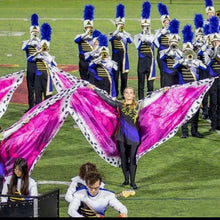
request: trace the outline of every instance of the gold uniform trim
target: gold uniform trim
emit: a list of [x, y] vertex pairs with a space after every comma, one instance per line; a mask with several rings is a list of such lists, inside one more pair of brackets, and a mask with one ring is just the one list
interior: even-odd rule
[[93, 51], [93, 47], [87, 42], [85, 42], [85, 41], [81, 43], [82, 50], [85, 52], [88, 52]]
[[37, 62], [36, 60], [36, 65], [38, 70], [42, 71], [46, 71], [47, 69], [46, 63], [42, 62], [44, 61], [39, 60]]
[[169, 69], [173, 69], [173, 67], [175, 60], [173, 59], [168, 58], [167, 61], [167, 65]]
[[196, 78], [192, 71], [188, 68], [184, 69], [182, 69], [182, 76], [184, 81], [196, 81]]
[[170, 45], [169, 44], [169, 39], [166, 35], [162, 35], [161, 38], [161, 45], [166, 46]]
[[29, 46], [28, 49], [29, 56], [35, 54], [33, 53], [37, 52], [37, 49], [35, 47]]
[[115, 39], [113, 41], [113, 45], [115, 49], [123, 49], [124, 47], [123, 42], [122, 44], [121, 40]]

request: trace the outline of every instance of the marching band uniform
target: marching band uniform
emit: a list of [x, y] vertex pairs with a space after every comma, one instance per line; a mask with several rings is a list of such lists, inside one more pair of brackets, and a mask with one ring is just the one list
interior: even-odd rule
[[[29, 196], [38, 196], [38, 192], [37, 183], [33, 178], [29, 177], [28, 176], [29, 187], [28, 185]], [[8, 193], [8, 187], [9, 187], [12, 176], [13, 175], [8, 175], [10, 176], [5, 177], [5, 181], [3, 186], [2, 193], [0, 194], [7, 195]], [[17, 201], [16, 202], [24, 200], [24, 198], [19, 198], [13, 197], [15, 198], [9, 197], [1, 197], [1, 202], [13, 201]], [[17, 195], [19, 195], [21, 190], [22, 185], [22, 181], [21, 178], [16, 178], [18, 179], [17, 184]], [[25, 198], [25, 200], [29, 200], [29, 198]]]
[[157, 55], [157, 63], [159, 68], [160, 74], [160, 84], [162, 88], [163, 77], [163, 64], [161, 59], [160, 58], [160, 51], [168, 48], [169, 46], [169, 31], [168, 26], [169, 28], [170, 19], [168, 11], [167, 6], [160, 2], [159, 4], [158, 2], [158, 10], [161, 16], [162, 28], [161, 28], [158, 30], [156, 30], [154, 43], [157, 48], [158, 48]]
[[35, 81], [36, 105], [37, 104], [41, 102], [44, 96], [44, 100], [47, 99], [52, 96], [53, 88], [52, 84], [52, 80], [50, 74], [48, 65], [52, 65], [57, 66], [56, 62], [55, 61], [55, 57], [50, 55], [48, 51], [49, 51], [52, 29], [48, 23], [44, 23], [41, 27], [41, 50], [29, 57], [28, 60], [32, 60], [36, 61], [36, 69], [35, 74], [36, 72]]
[[212, 48], [209, 48], [204, 52], [206, 57], [206, 63], [208, 67], [209, 71], [209, 77], [217, 77], [209, 91], [210, 99], [210, 114], [211, 126], [210, 131], [220, 130], [220, 82], [219, 78], [220, 74], [220, 48], [219, 44], [220, 45], [219, 24], [219, 20], [217, 16], [212, 16], [210, 19], [209, 27], [210, 33], [210, 40], [212, 44]]
[[79, 34], [75, 37], [74, 42], [78, 44], [79, 56], [79, 72], [81, 79], [86, 80], [88, 79], [88, 66], [89, 64], [85, 59], [84, 53], [93, 51], [93, 38], [92, 34], [93, 30], [94, 9], [94, 6], [90, 5], [85, 5], [84, 10], [84, 32], [83, 34]]
[[205, 8], [206, 6], [205, 10], [206, 12], [207, 18], [204, 23], [207, 24], [209, 24], [209, 21], [211, 17], [215, 15], [215, 9], [213, 5], [213, 0], [205, 0]]
[[113, 71], [117, 71], [117, 63], [110, 58], [109, 53], [108, 44], [108, 40], [106, 36], [101, 34], [98, 37], [99, 44], [99, 48], [98, 50], [99, 54], [98, 58], [92, 60], [89, 65], [90, 73], [94, 73], [94, 85], [99, 88], [104, 90], [110, 95], [113, 97], [116, 97], [116, 92], [115, 88], [114, 75]]
[[68, 212], [69, 216], [72, 217], [85, 217], [78, 212], [82, 201], [83, 202], [87, 204], [100, 216], [104, 216], [107, 208], [109, 206], [113, 208], [120, 213], [128, 213], [128, 211], [126, 207], [116, 198], [115, 193], [106, 189], [100, 188], [98, 193], [94, 196], [92, 196], [89, 192], [87, 188], [84, 188], [74, 193], [74, 197], [73, 198], [69, 205]]
[[138, 96], [139, 100], [144, 98], [145, 76], [146, 74], [147, 84], [147, 92], [149, 92], [153, 91], [154, 87], [154, 81], [156, 77], [155, 61], [154, 46], [154, 36], [151, 32], [150, 27], [151, 29], [150, 14], [151, 6], [150, 2], [146, 1], [143, 4], [142, 12], [142, 16], [141, 23], [142, 31], [141, 33], [134, 36], [134, 43], [138, 51], [138, 65], [137, 69], [138, 73]]
[[[85, 60], [90, 64], [92, 60], [94, 60], [99, 57], [99, 44], [98, 37], [101, 33], [101, 32], [95, 29], [92, 34], [93, 36], [93, 50], [88, 52], [84, 52]], [[95, 74], [93, 69], [89, 67], [91, 66], [89, 64], [88, 71], [88, 78], [87, 80], [92, 84], [94, 84], [94, 80], [96, 80], [94, 78]]]
[[178, 84], [178, 75], [177, 70], [173, 68], [175, 61], [176, 60], [180, 59], [182, 56], [182, 51], [179, 49], [178, 44], [180, 40], [180, 37], [178, 33], [179, 31], [179, 21], [175, 19], [174, 19], [170, 22], [169, 29], [170, 34], [169, 37], [169, 47], [160, 51], [160, 59], [162, 62], [163, 66], [163, 70], [162, 87], [173, 86], [171, 85]]
[[[207, 68], [205, 64], [203, 64], [201, 60], [197, 59], [196, 53], [193, 50], [192, 39], [193, 41], [193, 34], [192, 30], [191, 25], [185, 25], [182, 31], [183, 37], [183, 57], [177, 61], [174, 65], [174, 68], [178, 70], [179, 78], [179, 84], [183, 84], [199, 80], [199, 74], [198, 70], [199, 68], [203, 69]], [[204, 136], [198, 132], [198, 127], [199, 111], [199, 109], [191, 119], [191, 135], [194, 137], [202, 138]], [[188, 131], [188, 127], [187, 123], [182, 126], [182, 138], [186, 138], [189, 136]]]
[[[205, 47], [206, 42], [204, 34], [203, 25], [204, 27], [204, 20], [202, 14], [195, 14], [194, 20], [195, 30], [195, 38], [193, 42], [193, 46], [194, 50], [197, 55], [198, 59], [202, 61], [205, 65], [204, 55], [201, 53], [200, 52], [202, 49], [202, 47]], [[203, 119], [207, 119], [208, 117], [208, 93], [206, 93], [203, 99], [202, 104], [202, 117]], [[208, 68], [204, 69], [199, 68], [198, 70], [199, 72], [199, 80], [204, 80], [202, 79], [208, 78]]]
[[[38, 24], [38, 15], [36, 14], [32, 14], [31, 19], [30, 35], [30, 39], [23, 42], [22, 49], [22, 50], [26, 52], [26, 56], [27, 58], [40, 50], [40, 41], [39, 37], [40, 31]], [[28, 104], [29, 106], [28, 110], [30, 110], [35, 104], [35, 97], [34, 90], [35, 76], [36, 62], [34, 61], [27, 61], [27, 79], [28, 99]]]
[[[65, 195], [65, 200], [70, 203], [74, 196], [74, 193], [78, 190], [82, 188], [86, 187], [86, 183], [84, 179], [83, 180], [80, 176], [76, 176], [71, 179], [71, 181], [72, 181], [68, 188], [68, 189]], [[104, 188], [105, 184], [106, 183], [102, 182], [101, 183], [100, 187], [103, 188]]]
[[115, 23], [117, 28], [114, 32], [109, 34], [109, 41], [111, 42], [112, 50], [112, 60], [118, 63], [118, 67], [117, 71], [114, 71], [114, 76], [116, 92], [116, 96], [118, 97], [119, 93], [119, 74], [121, 78], [121, 84], [120, 93], [123, 99], [123, 92], [124, 90], [127, 86], [127, 80], [129, 69], [129, 65], [128, 50], [127, 45], [133, 42], [132, 36], [127, 32], [125, 30], [124, 6], [123, 4], [119, 4], [116, 8], [116, 18]]

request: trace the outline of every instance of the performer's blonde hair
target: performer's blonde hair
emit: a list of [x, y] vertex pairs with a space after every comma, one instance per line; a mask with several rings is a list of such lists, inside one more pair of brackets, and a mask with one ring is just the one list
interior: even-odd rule
[[[137, 103], [135, 99], [133, 99], [131, 106], [131, 107], [135, 108], [137, 105]], [[123, 95], [127, 89], [131, 89], [133, 92], [135, 96], [135, 91], [133, 87], [126, 87], [124, 90]], [[123, 104], [124, 105], [126, 105], [125, 100]]]

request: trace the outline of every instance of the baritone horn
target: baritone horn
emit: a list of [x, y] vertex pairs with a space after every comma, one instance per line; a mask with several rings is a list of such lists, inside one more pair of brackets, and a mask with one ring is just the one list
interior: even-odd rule
[[220, 20], [220, 10], [217, 10], [215, 14]]

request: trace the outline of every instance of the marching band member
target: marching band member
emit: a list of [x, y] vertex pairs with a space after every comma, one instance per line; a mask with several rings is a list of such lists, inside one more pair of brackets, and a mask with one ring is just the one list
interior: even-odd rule
[[[195, 30], [195, 37], [193, 42], [193, 46], [194, 50], [197, 55], [198, 59], [200, 59], [205, 65], [204, 55], [200, 54], [201, 49], [206, 46], [206, 41], [204, 31], [204, 20], [202, 14], [195, 14], [194, 20]], [[206, 93], [203, 99], [202, 104], [202, 118], [204, 119], [208, 119], [208, 93]], [[201, 80], [207, 78], [208, 78], [208, 69], [202, 69], [200, 68], [198, 69], [199, 73], [199, 80]]]
[[212, 16], [210, 19], [209, 26], [210, 34], [209, 34], [211, 45], [212, 43], [212, 48], [209, 48], [204, 52], [206, 57], [206, 63], [208, 67], [209, 71], [209, 77], [215, 77], [215, 80], [212, 86], [209, 91], [210, 101], [210, 114], [211, 126], [210, 131], [220, 130], [220, 82], [219, 78], [220, 74], [220, 45], [219, 24], [219, 20], [217, 16]]
[[78, 44], [79, 56], [79, 72], [81, 79], [86, 80], [88, 79], [88, 66], [89, 64], [85, 59], [84, 53], [93, 51], [93, 29], [94, 23], [93, 25], [94, 13], [94, 6], [90, 5], [85, 5], [84, 10], [84, 33], [80, 34], [77, 35], [74, 40], [75, 43]]
[[151, 26], [150, 15], [151, 5], [149, 1], [145, 1], [142, 6], [142, 11], [141, 26], [142, 30], [141, 33], [134, 36], [134, 43], [138, 51], [138, 64], [137, 68], [138, 74], [138, 98], [139, 100], [144, 98], [145, 77], [146, 75], [147, 85], [147, 92], [149, 92], [153, 91], [154, 87], [154, 81], [156, 77], [155, 61], [154, 46], [154, 36], [151, 32]]
[[[129, 70], [129, 65], [128, 50], [127, 45], [133, 42], [132, 36], [127, 32], [125, 30], [125, 19], [124, 14], [125, 6], [122, 4], [118, 4], [116, 8], [116, 21], [115, 19], [116, 30], [108, 35], [110, 43], [111, 41], [112, 51], [112, 60], [118, 63], [118, 67], [117, 71], [114, 72], [114, 76], [116, 92], [116, 95], [118, 98], [119, 94], [124, 98], [123, 95], [124, 90], [127, 86], [127, 81]], [[121, 83], [120, 92], [119, 93], [119, 90], [119, 74], [121, 79]]]
[[36, 65], [35, 88], [36, 100], [36, 104], [40, 103], [43, 99], [47, 99], [52, 96], [53, 88], [52, 84], [52, 80], [50, 74], [48, 65], [52, 65], [57, 66], [56, 62], [55, 61], [55, 57], [50, 55], [49, 52], [50, 43], [51, 39], [52, 28], [51, 27], [48, 23], [43, 23], [41, 27], [41, 50], [32, 55], [32, 56], [28, 57], [28, 60], [32, 61], [32, 60], [36, 61]]
[[173, 66], [175, 62], [176, 59], [180, 59], [182, 56], [182, 51], [180, 50], [178, 45], [180, 40], [179, 31], [179, 21], [175, 19], [174, 19], [170, 22], [169, 29], [170, 34], [169, 37], [169, 47], [160, 51], [160, 58], [162, 62], [163, 66], [163, 76], [161, 84], [163, 88], [164, 87], [171, 86], [171, 85], [178, 84], [178, 75], [177, 70], [173, 68]]
[[86, 188], [81, 189], [74, 193], [74, 196], [69, 205], [68, 209], [68, 213], [70, 217], [104, 217], [106, 211], [108, 206], [112, 207], [114, 209], [118, 212], [120, 217], [128, 217], [128, 211], [126, 207], [117, 199], [115, 193], [106, 189], [101, 188], [100, 185], [101, 187], [102, 178], [100, 174], [96, 172], [90, 172], [85, 175]]
[[[199, 74], [198, 70], [199, 68], [204, 69], [208, 68], [206, 66], [201, 60], [197, 59], [197, 56], [193, 49], [192, 40], [193, 42], [193, 34], [191, 25], [185, 25], [182, 31], [183, 39], [183, 56], [181, 59], [177, 60], [173, 67], [178, 70], [179, 78], [179, 84], [183, 84], [188, 83], [199, 80]], [[193, 137], [202, 138], [203, 136], [202, 134], [198, 132], [198, 131], [198, 130], [199, 108], [190, 121], [191, 123], [191, 134]], [[189, 136], [188, 131], [188, 125], [186, 122], [182, 127], [182, 134], [181, 138], [186, 138]]]
[[108, 44], [108, 40], [106, 36], [102, 34], [101, 33], [98, 37], [99, 45], [98, 51], [99, 55], [97, 58], [92, 60], [89, 65], [90, 73], [92, 74], [93, 72], [94, 76], [94, 85], [101, 89], [105, 90], [108, 94], [115, 98], [116, 98], [116, 94], [114, 78], [114, 72], [117, 71], [117, 67], [118, 69], [117, 63], [110, 58], [109, 53]]
[[158, 29], [155, 34], [155, 39], [154, 43], [157, 48], [158, 48], [157, 55], [157, 63], [159, 68], [160, 74], [160, 84], [162, 88], [163, 77], [163, 64], [161, 59], [160, 58], [160, 51], [168, 48], [169, 46], [169, 34], [170, 34], [169, 30], [170, 18], [167, 7], [166, 5], [160, 2], [159, 4], [158, 2], [158, 10], [161, 16], [162, 28]]
[[[26, 56], [27, 58], [33, 54], [39, 51], [41, 46], [40, 45], [40, 40], [39, 36], [40, 34], [40, 30], [38, 22], [38, 15], [36, 14], [32, 14], [31, 19], [30, 35], [30, 39], [23, 42], [22, 49], [22, 50], [26, 52]], [[34, 95], [35, 97], [34, 90], [35, 76], [36, 62], [34, 61], [27, 61], [27, 79], [28, 99], [28, 103], [29, 107], [27, 111], [31, 109], [35, 104], [35, 100]]]

